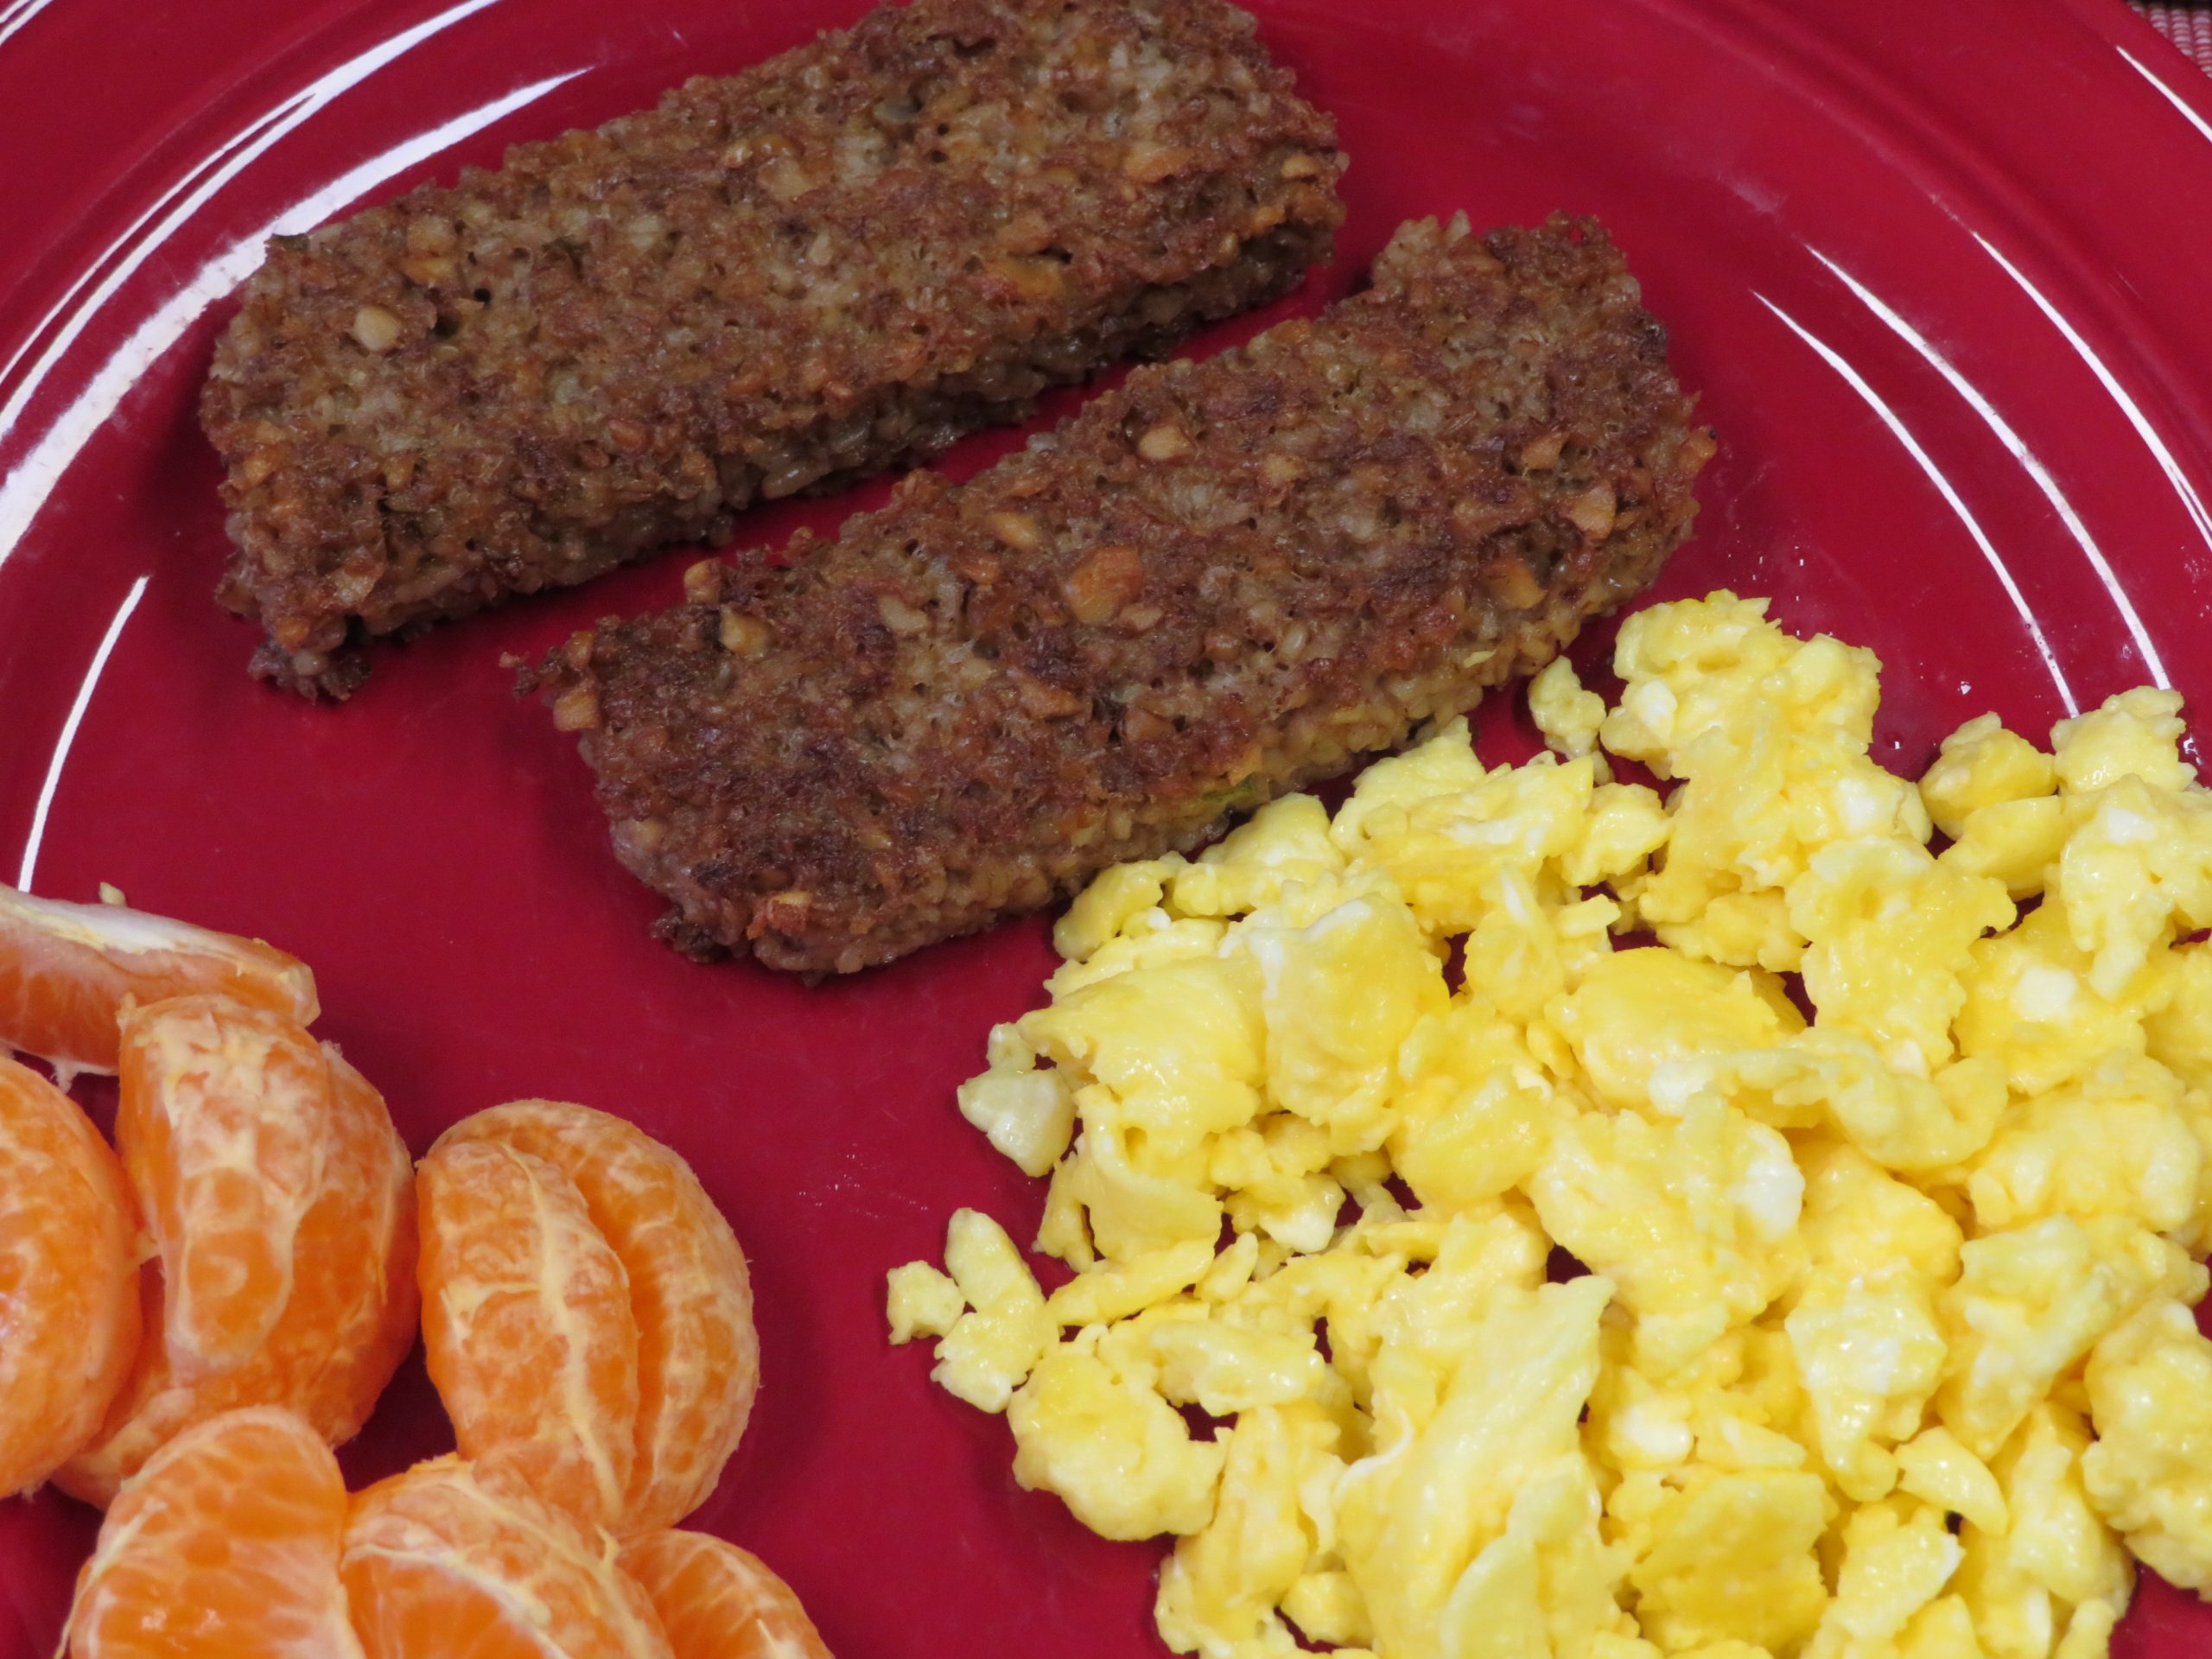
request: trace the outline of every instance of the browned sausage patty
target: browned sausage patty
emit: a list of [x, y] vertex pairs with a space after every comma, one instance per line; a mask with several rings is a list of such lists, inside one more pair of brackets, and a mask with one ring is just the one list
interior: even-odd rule
[[886, 511], [854, 518], [833, 542], [795, 537], [787, 564], [702, 563], [686, 575], [687, 604], [577, 635], [538, 671], [558, 725], [578, 733], [624, 863], [673, 902], [661, 931], [685, 950], [745, 950], [778, 969], [849, 972], [1042, 905], [1114, 861], [1195, 846], [1238, 810], [1337, 772], [1556, 653], [1583, 622], [1643, 588], [1691, 526], [1694, 480], [1713, 447], [1665, 362], [1664, 335], [1604, 231], [1589, 220], [1470, 235], [1463, 221], [1406, 225], [1378, 262], [1371, 290], [1205, 361], [1150, 367], [964, 486], [916, 474]]
[[1254, 39], [1250, 17], [1218, 0], [916, 0], [727, 79], [695, 79], [649, 111], [511, 151], [504, 164], [273, 245], [217, 350], [201, 418], [225, 461], [233, 556], [219, 597], [266, 630], [255, 672], [304, 690], [344, 696], [366, 671], [353, 646], [538, 588], [574, 583], [667, 542], [720, 537], [745, 504], [929, 454], [976, 426], [1022, 417], [1035, 393], [1287, 289], [1327, 248], [1340, 213], [1333, 122], [1306, 104]]

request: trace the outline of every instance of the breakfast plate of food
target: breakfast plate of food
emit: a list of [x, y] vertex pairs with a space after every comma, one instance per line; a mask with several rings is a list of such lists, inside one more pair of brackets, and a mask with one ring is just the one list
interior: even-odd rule
[[0, 148], [19, 159], [0, 302], [0, 1659], [48, 1654], [1135, 1655], [1370, 1659], [2178, 1659], [2211, 1642], [2212, 1343], [2200, 1331], [2212, 1217], [2212, 801], [2197, 781], [2212, 588], [2211, 86], [2116, 3], [1789, 8], [1764, 0], [1638, 0], [1600, 10], [1440, 0], [927, 0], [592, 10], [555, 0], [138, 13], [113, 0], [24, 0], [0, 10]]

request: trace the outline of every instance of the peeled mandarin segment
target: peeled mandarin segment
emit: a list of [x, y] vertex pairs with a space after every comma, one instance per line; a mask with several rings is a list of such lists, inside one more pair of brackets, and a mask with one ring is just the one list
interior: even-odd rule
[[212, 995], [188, 995], [133, 1007], [122, 1019], [118, 1141], [159, 1249], [167, 1290], [164, 1337], [173, 1372], [188, 1382], [234, 1369], [260, 1348], [290, 1300], [297, 1230], [322, 1189], [335, 1128], [334, 1079], [322, 1046], [290, 1018]]
[[639, 1342], [639, 1395], [635, 1465], [618, 1532], [664, 1528], [689, 1515], [711, 1493], [744, 1430], [758, 1387], [759, 1355], [747, 1260], [729, 1224], [683, 1158], [626, 1121], [582, 1105], [525, 1100], [483, 1111], [449, 1128], [434, 1149], [480, 1141], [512, 1147], [558, 1166], [575, 1182], [594, 1224], [626, 1269]]
[[350, 1625], [338, 1567], [348, 1505], [340, 1470], [321, 1437], [296, 1414], [258, 1408], [218, 1416], [172, 1440], [124, 1487], [105, 1519], [93, 1554], [80, 1573], [68, 1630], [69, 1649], [79, 1659], [359, 1659], [361, 1649]]
[[142, 1335], [137, 1287], [138, 1225], [122, 1166], [79, 1108], [45, 1078], [11, 1060], [0, 1059], [0, 1498], [35, 1488], [92, 1437], [130, 1370]]
[[738, 1547], [707, 1535], [669, 1529], [642, 1535], [623, 1546], [620, 1567], [642, 1586], [650, 1598], [677, 1659], [832, 1659], [794, 1592], [756, 1557]]
[[[327, 1048], [334, 1086], [333, 1153], [327, 1163], [325, 1194], [304, 1217], [297, 1239], [291, 1308], [329, 1333], [333, 1352], [381, 1370], [375, 1388], [359, 1408], [364, 1421], [380, 1388], [412, 1345], [418, 1328], [418, 1233], [413, 1161], [379, 1092], [334, 1049]], [[363, 1252], [364, 1262], [341, 1262], [348, 1249]]]
[[126, 997], [145, 1002], [195, 992], [221, 992], [243, 1003], [283, 1013], [302, 1023], [311, 1023], [319, 1011], [313, 975], [303, 963], [267, 944], [116, 906], [74, 904], [41, 899], [0, 886], [0, 1043], [65, 1067], [111, 1073], [118, 1062], [118, 1018]]
[[541, 1497], [594, 1523], [613, 1524], [621, 1515], [633, 1466], [639, 1394], [639, 1338], [624, 1265], [598, 1231], [575, 1185], [557, 1166], [530, 1154], [483, 1141], [436, 1145], [418, 1166], [423, 1320], [427, 1365], [466, 1457], [510, 1470]]
[[[57, 1485], [86, 1502], [102, 1504], [162, 1444], [192, 1425], [240, 1406], [284, 1405], [299, 1413], [332, 1446], [357, 1433], [415, 1338], [416, 1231], [412, 1164], [378, 1092], [334, 1052], [326, 1051], [334, 1088], [321, 1185], [293, 1236], [290, 1296], [259, 1348], [235, 1369], [189, 1382], [175, 1375], [164, 1342], [148, 1340], [94, 1442], [54, 1473]], [[159, 1329], [164, 1297], [160, 1263], [143, 1268], [143, 1300], [149, 1329]]]
[[535, 1497], [511, 1471], [488, 1469], [451, 1456], [428, 1461], [356, 1495], [346, 1532], [342, 1577], [367, 1659], [674, 1659], [644, 1591], [615, 1566], [612, 1539]]

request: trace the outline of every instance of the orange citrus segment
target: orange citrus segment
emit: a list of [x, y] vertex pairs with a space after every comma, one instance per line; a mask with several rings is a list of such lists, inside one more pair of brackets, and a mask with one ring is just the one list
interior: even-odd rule
[[639, 1395], [635, 1465], [616, 1530], [626, 1533], [666, 1527], [687, 1516], [709, 1497], [742, 1434], [757, 1388], [760, 1364], [747, 1260], [728, 1224], [683, 1158], [623, 1119], [577, 1104], [536, 1100], [513, 1103], [474, 1115], [448, 1129], [433, 1150], [481, 1141], [512, 1147], [556, 1165], [573, 1180], [595, 1226], [626, 1268], [638, 1338]]
[[69, 1651], [78, 1659], [356, 1659], [361, 1649], [350, 1625], [338, 1567], [348, 1506], [340, 1473], [328, 1449], [311, 1427], [289, 1411], [262, 1408], [215, 1417], [171, 1440], [123, 1489], [105, 1518], [95, 1551], [80, 1573], [68, 1631]]
[[645, 1592], [615, 1566], [612, 1539], [537, 1498], [512, 1472], [475, 1467], [454, 1456], [427, 1462], [356, 1495], [346, 1535], [341, 1575], [368, 1659], [673, 1659]]
[[10, 1060], [0, 1059], [0, 1498], [35, 1487], [95, 1433], [131, 1365], [142, 1335], [137, 1281], [140, 1234], [120, 1162], [74, 1102], [41, 1076]]
[[264, 944], [116, 906], [74, 904], [38, 898], [0, 886], [0, 1044], [67, 1068], [111, 1072], [118, 1066], [118, 1018], [126, 998], [143, 1002], [194, 992], [222, 992], [248, 1005], [279, 1011], [306, 1025], [319, 1013], [314, 979], [305, 963]]
[[[331, 1084], [328, 1140], [321, 1158], [321, 1181], [292, 1236], [289, 1295], [260, 1345], [236, 1368], [189, 1382], [171, 1369], [167, 1343], [149, 1339], [95, 1442], [55, 1472], [55, 1484], [85, 1501], [104, 1504], [161, 1444], [193, 1424], [238, 1407], [281, 1404], [299, 1412], [329, 1444], [340, 1445], [357, 1433], [414, 1338], [416, 1311], [415, 1203], [411, 1162], [376, 1090], [334, 1051], [324, 1049]], [[143, 1299], [149, 1330], [159, 1329], [165, 1294], [161, 1264], [156, 1260], [143, 1269]], [[128, 1160], [133, 1120], [118, 1113], [118, 1128]]]
[[187, 1383], [232, 1370], [259, 1349], [291, 1298], [296, 1231], [322, 1188], [334, 1127], [334, 1082], [322, 1047], [302, 1027], [284, 1015], [211, 995], [189, 995], [130, 1007], [122, 1019], [118, 1143], [159, 1248], [168, 1297], [163, 1330], [172, 1372]]
[[469, 1459], [511, 1469], [542, 1497], [590, 1522], [612, 1524], [621, 1513], [635, 1458], [639, 1344], [624, 1266], [595, 1228], [575, 1184], [556, 1165], [490, 1141], [435, 1146], [417, 1168], [422, 1248], [419, 1269], [427, 1368], [454, 1427], [457, 1446]]
[[643, 1535], [624, 1545], [620, 1564], [646, 1591], [677, 1659], [832, 1659], [794, 1592], [756, 1557], [735, 1545], [706, 1535], [669, 1529]]

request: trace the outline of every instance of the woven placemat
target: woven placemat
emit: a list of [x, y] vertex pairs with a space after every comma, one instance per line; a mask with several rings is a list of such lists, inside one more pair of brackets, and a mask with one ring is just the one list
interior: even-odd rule
[[2212, 73], [2212, 6], [2145, 3], [2141, 0], [2131, 0], [2132, 4], [2208, 73]]

